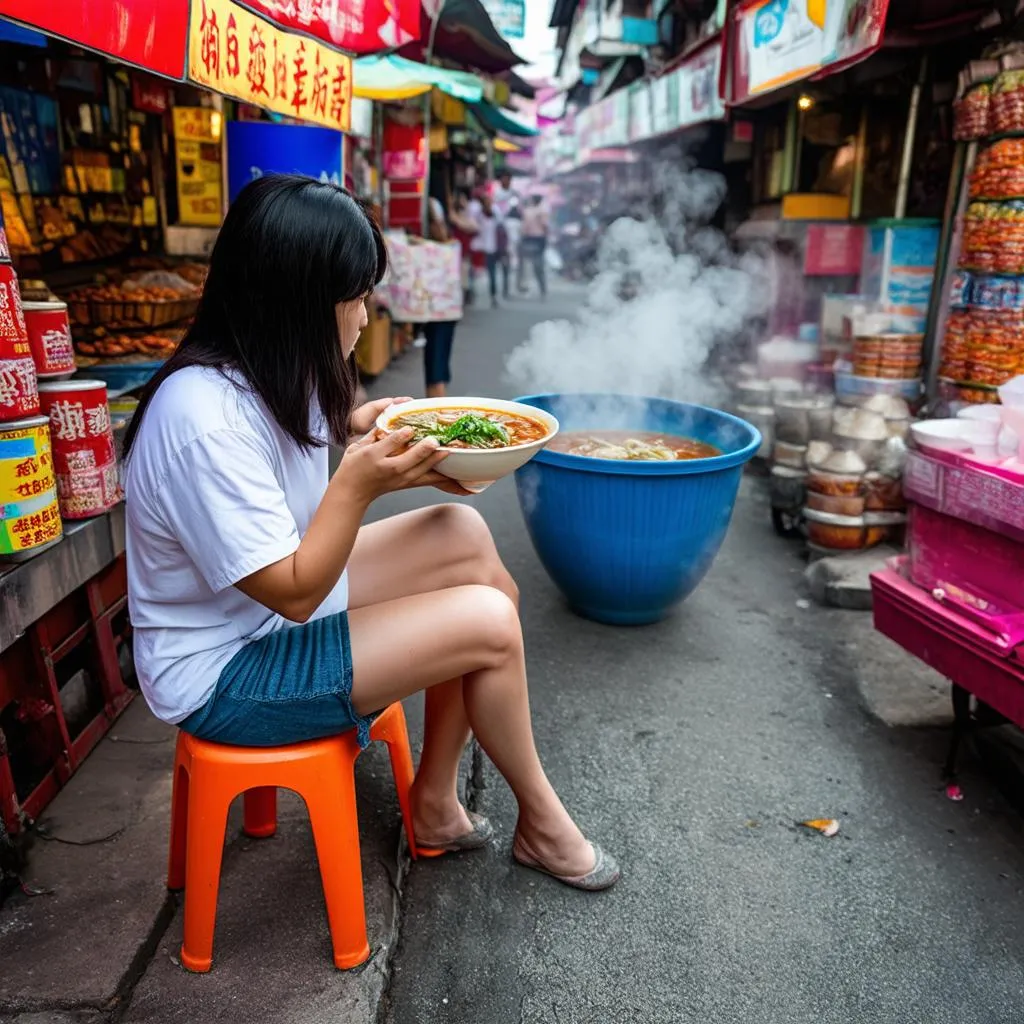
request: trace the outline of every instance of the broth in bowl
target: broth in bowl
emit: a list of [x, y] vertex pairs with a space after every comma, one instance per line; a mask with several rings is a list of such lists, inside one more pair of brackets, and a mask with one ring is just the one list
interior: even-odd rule
[[712, 445], [693, 439], [671, 434], [639, 431], [570, 431], [560, 433], [548, 446], [551, 451], [592, 458], [626, 461], [669, 461], [711, 458], [722, 454], [721, 450]]
[[527, 416], [487, 409], [452, 406], [398, 413], [387, 424], [389, 430], [412, 428], [414, 432], [410, 445], [427, 438], [436, 438], [443, 448], [462, 450], [489, 450], [516, 447], [541, 440], [549, 434], [549, 428], [545, 423]]

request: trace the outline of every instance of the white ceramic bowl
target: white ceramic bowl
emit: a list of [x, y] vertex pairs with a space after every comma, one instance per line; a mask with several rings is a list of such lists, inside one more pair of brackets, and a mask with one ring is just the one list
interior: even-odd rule
[[916, 422], [911, 425], [911, 433], [918, 446], [924, 450], [943, 451], [966, 451], [972, 446], [963, 429], [971, 422], [957, 419], [939, 419]]
[[544, 424], [548, 431], [541, 439], [525, 444], [493, 449], [475, 449], [447, 448], [448, 455], [438, 466], [438, 472], [458, 482], [469, 491], [479, 493], [492, 483], [514, 472], [550, 443], [560, 428], [556, 418], [543, 410], [519, 403], [490, 398], [452, 397], [448, 398], [415, 400], [390, 407], [379, 415], [376, 424], [380, 431], [392, 432], [391, 422], [400, 416], [410, 413], [439, 409], [461, 408], [496, 412], [524, 416]]

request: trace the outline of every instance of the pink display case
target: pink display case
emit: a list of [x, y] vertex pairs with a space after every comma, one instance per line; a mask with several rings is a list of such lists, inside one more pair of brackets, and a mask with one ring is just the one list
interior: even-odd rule
[[956, 454], [924, 454], [915, 450], [909, 454], [905, 468], [903, 484], [906, 497], [912, 502], [1024, 543], [1024, 481], [998, 468], [977, 463]]
[[1024, 641], [1024, 545], [1000, 534], [920, 505], [913, 505], [910, 511], [907, 539], [907, 573], [911, 582], [924, 589], [937, 601], [973, 620], [997, 639], [1002, 647], [1012, 650]]
[[1009, 645], [1005, 639], [975, 617], [934, 598], [908, 579], [907, 559], [895, 559], [888, 570], [871, 575], [875, 628], [953, 682], [971, 693], [1019, 726], [1024, 727], [1024, 664], [1019, 657], [1020, 649]]

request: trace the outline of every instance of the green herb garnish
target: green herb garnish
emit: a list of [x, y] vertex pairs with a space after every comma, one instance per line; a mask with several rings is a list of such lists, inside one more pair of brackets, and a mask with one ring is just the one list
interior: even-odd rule
[[413, 441], [419, 441], [429, 437], [436, 438], [442, 447], [451, 446], [455, 441], [474, 448], [496, 448], [510, 445], [510, 435], [502, 425], [477, 414], [466, 413], [452, 423], [446, 424], [439, 421], [436, 416], [420, 414], [397, 418], [394, 422], [395, 426], [414, 428]]

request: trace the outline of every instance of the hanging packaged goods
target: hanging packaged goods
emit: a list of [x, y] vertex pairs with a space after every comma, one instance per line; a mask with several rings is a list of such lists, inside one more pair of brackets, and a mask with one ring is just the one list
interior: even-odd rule
[[349, 58], [308, 37], [289, 33], [228, 0], [196, 0], [192, 5], [189, 33], [188, 75], [191, 81], [237, 99], [280, 114], [343, 131], [349, 129], [352, 92], [352, 64]]
[[731, 27], [731, 103], [736, 104], [793, 83], [839, 70], [868, 57], [880, 47], [888, 11], [888, 0], [752, 0], [734, 10]]

